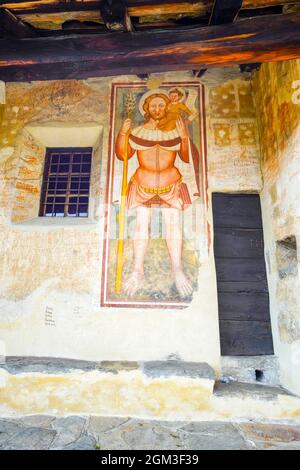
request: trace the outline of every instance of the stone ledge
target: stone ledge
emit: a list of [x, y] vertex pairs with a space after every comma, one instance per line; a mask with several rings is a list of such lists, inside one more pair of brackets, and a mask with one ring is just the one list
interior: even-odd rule
[[149, 378], [153, 379], [158, 378], [181, 377], [198, 379], [199, 378], [206, 378], [211, 380], [215, 380], [215, 373], [213, 369], [209, 364], [205, 363], [188, 362], [180, 361], [171, 360], [167, 361], [151, 361], [142, 363], [142, 370], [145, 375]]
[[[197, 364], [167, 361], [167, 366], [160, 360], [161, 370], [158, 375], [159, 366], [156, 362], [147, 368], [148, 363], [126, 362], [95, 362], [48, 358], [32, 358], [8, 357], [5, 366], [0, 367], [0, 413], [13, 414], [17, 412], [24, 414], [89, 414], [119, 416], [130, 416], [172, 419], [191, 419], [197, 413], [210, 413], [210, 400], [213, 394], [214, 380], [202, 376], [201, 367]], [[205, 375], [211, 375], [211, 371], [205, 366]]]
[[122, 361], [104, 361], [100, 362], [71, 359], [61, 358], [22, 356], [7, 356], [2, 366], [7, 372], [13, 375], [24, 373], [29, 373], [36, 372], [50, 374], [63, 374], [75, 371], [99, 371], [108, 372], [116, 374], [120, 371], [125, 371], [138, 369], [139, 367], [138, 362]]
[[249, 398], [258, 400], [262, 400], [267, 402], [277, 400], [279, 396], [294, 397], [297, 396], [281, 387], [273, 387], [261, 384], [256, 384], [240, 382], [234, 382], [228, 383], [216, 382], [214, 389], [214, 396], [222, 398], [232, 398], [245, 399]]
[[83, 371], [87, 372], [94, 371], [117, 374], [120, 372], [136, 370], [140, 369], [145, 376], [152, 379], [159, 378], [182, 377], [186, 378], [199, 379], [205, 378], [215, 381], [215, 373], [213, 369], [209, 364], [205, 363], [187, 362], [174, 360], [138, 362], [132, 361], [102, 361], [100, 362], [61, 358], [41, 357], [35, 357], [29, 356], [25, 357], [17, 356], [8, 356], [0, 366], [12, 375], [35, 372], [49, 374], [64, 374], [76, 371]]
[[203, 376], [211, 376], [212, 372], [207, 364], [185, 363], [181, 361], [125, 362], [94, 362], [47, 358], [24, 358], [8, 357], [5, 366], [0, 367], [0, 413], [10, 416], [17, 413], [25, 415], [44, 414], [60, 416], [90, 414], [101, 416], [137, 417], [142, 419], [149, 418], [154, 419], [198, 421], [225, 419], [300, 419], [300, 399], [281, 389], [251, 384], [217, 384], [214, 390], [215, 380]]

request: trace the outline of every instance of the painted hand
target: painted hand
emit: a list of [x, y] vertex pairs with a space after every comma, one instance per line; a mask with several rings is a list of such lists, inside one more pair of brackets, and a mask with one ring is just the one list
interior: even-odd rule
[[179, 117], [176, 122], [176, 126], [180, 137], [183, 139], [189, 138], [189, 135], [188, 130], [184, 121], [181, 117]]
[[130, 118], [129, 118], [125, 120], [120, 131], [120, 133], [125, 135], [126, 134], [128, 133], [131, 127], [132, 122]]

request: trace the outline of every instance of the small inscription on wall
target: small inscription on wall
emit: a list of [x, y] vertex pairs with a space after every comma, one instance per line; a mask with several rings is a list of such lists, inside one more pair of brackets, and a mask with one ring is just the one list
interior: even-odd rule
[[55, 317], [54, 310], [52, 307], [46, 306], [45, 312], [44, 323], [45, 321], [45, 326], [55, 327], [56, 325], [56, 321]]

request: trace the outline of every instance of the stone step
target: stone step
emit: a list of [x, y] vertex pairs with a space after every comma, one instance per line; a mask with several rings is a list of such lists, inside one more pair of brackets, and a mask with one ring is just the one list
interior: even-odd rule
[[281, 387], [277, 387], [269, 386], [261, 384], [252, 384], [240, 382], [233, 382], [225, 383], [220, 381], [216, 381], [214, 389], [214, 396], [218, 397], [229, 398], [238, 398], [243, 399], [250, 398], [252, 399], [271, 401], [277, 400], [279, 396], [295, 397], [296, 396]]
[[17, 414], [27, 415], [36, 414], [52, 414], [58, 416], [74, 414], [95, 414], [99, 416], [129, 416], [142, 419], [189, 420], [199, 421], [214, 420], [267, 419], [300, 419], [300, 398], [294, 396], [279, 387], [274, 387], [258, 382], [252, 384], [234, 381], [216, 383], [213, 369], [207, 364], [171, 360], [165, 361], [136, 362], [91, 362], [49, 358], [32, 358], [8, 357], [0, 369], [0, 414], [9, 416]]

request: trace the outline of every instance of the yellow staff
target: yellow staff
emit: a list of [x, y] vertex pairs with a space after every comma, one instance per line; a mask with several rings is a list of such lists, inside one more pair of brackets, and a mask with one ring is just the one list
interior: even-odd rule
[[1, 125], [3, 117], [4, 117], [4, 111], [5, 105], [1, 103], [0, 104], [0, 125]]
[[[125, 261], [124, 252], [124, 243], [125, 221], [125, 208], [127, 192], [128, 159], [128, 143], [130, 131], [126, 135], [124, 148], [123, 161], [123, 173], [122, 180], [121, 197], [120, 208], [118, 217], [119, 225], [119, 233], [117, 249], [116, 277], [115, 288], [116, 292], [120, 293], [122, 289], [122, 278], [123, 266]], [[130, 118], [135, 106], [135, 97], [130, 91], [127, 96], [125, 105], [127, 114], [127, 118]]]

